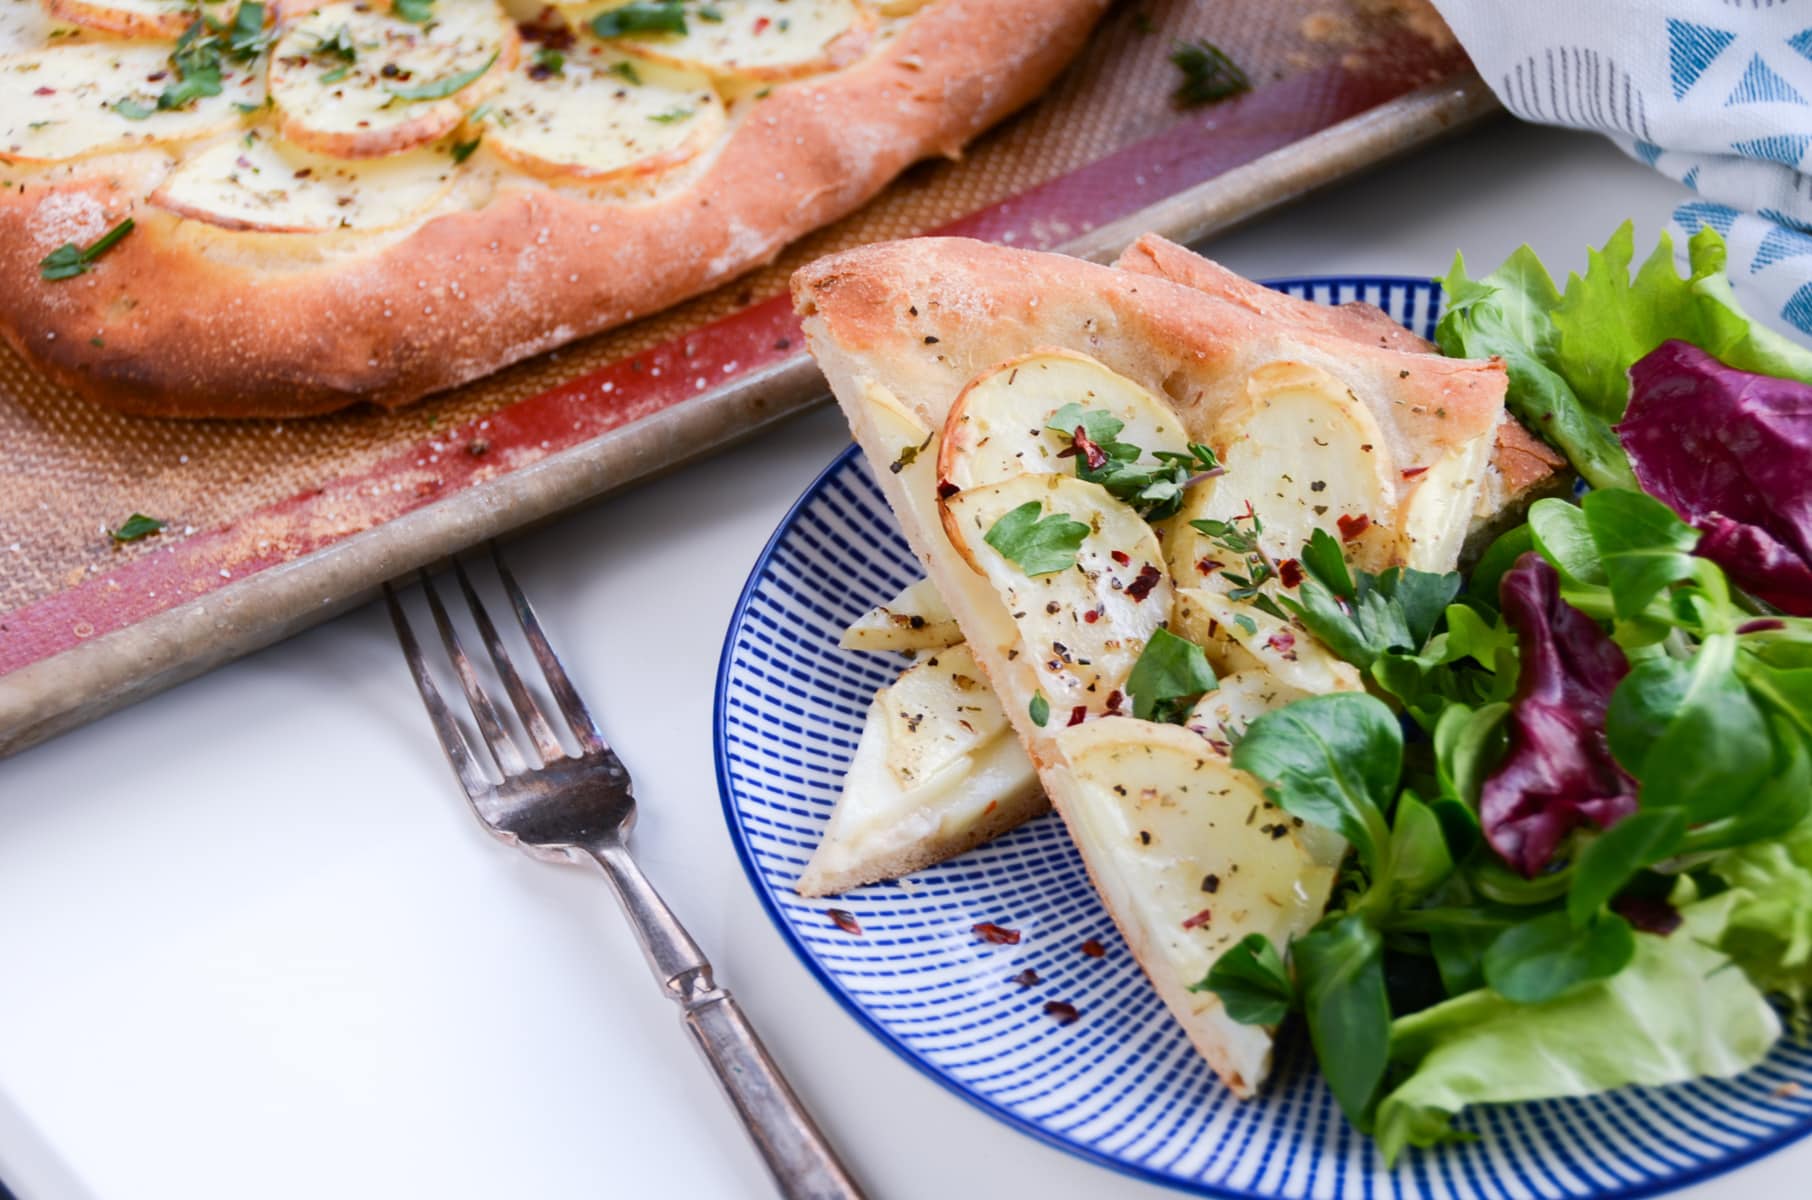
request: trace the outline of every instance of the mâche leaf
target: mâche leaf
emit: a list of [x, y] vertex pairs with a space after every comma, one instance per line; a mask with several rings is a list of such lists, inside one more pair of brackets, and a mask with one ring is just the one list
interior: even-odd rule
[[1277, 949], [1264, 933], [1250, 933], [1220, 956], [1202, 981], [1190, 986], [1190, 991], [1209, 991], [1221, 1000], [1230, 1018], [1243, 1024], [1274, 1026], [1282, 1022], [1296, 1002], [1296, 991]]
[[1524, 1004], [1538, 1004], [1554, 998], [1579, 985], [1616, 975], [1635, 955], [1635, 936], [1627, 920], [1613, 914], [1599, 914], [1581, 927], [1574, 924], [1566, 911], [1555, 911], [1508, 928], [1493, 941], [1482, 962], [1486, 984], [1503, 997]]
[[1642, 809], [1626, 817], [1603, 834], [1591, 840], [1579, 854], [1567, 903], [1567, 915], [1576, 927], [1585, 927], [1612, 898], [1641, 870], [1677, 852], [1686, 829], [1686, 817], [1681, 809]]
[[1267, 793], [1290, 814], [1339, 833], [1353, 846], [1366, 870], [1375, 876], [1383, 864], [1390, 836], [1384, 813], [1394, 796], [1402, 767], [1402, 731], [1396, 719], [1382, 702], [1364, 693], [1342, 693], [1305, 698], [1255, 718], [1233, 752], [1232, 763], [1267, 783]]
[[1076, 565], [1078, 551], [1089, 530], [1089, 526], [1062, 513], [1043, 515], [1039, 501], [1028, 501], [1000, 517], [984, 535], [984, 541], [1017, 565], [1030, 577], [1068, 569]]
[[1349, 915], [1327, 920], [1293, 942], [1292, 951], [1310, 1036], [1329, 1086], [1347, 1119], [1363, 1129], [1370, 1126], [1370, 1108], [1388, 1063], [1391, 1017], [1383, 970], [1383, 942], [1380, 933], [1359, 916]]

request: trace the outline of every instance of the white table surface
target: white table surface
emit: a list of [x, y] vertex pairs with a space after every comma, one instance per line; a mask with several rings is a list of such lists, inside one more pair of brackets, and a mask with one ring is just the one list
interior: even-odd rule
[[[761, 1196], [766, 1178], [650, 978], [599, 877], [538, 863], [489, 839], [464, 809], [379, 609], [372, 606], [0, 765], [0, 1176], [26, 1200], [166, 1198]], [[636, 849], [875, 1197], [1167, 1195], [1016, 1135], [938, 1087], [870, 1039], [811, 979], [770, 927], [741, 872], [720, 818], [708, 724], [720, 641], [738, 589], [778, 517], [848, 437], [836, 412], [822, 409], [742, 448], [571, 516], [511, 546], [509, 554], [577, 680], [635, 774], [644, 805]], [[1440, 273], [1457, 247], [1486, 269], [1525, 239], [1558, 269], [1583, 266], [1583, 250], [1633, 215], [1645, 244], [1685, 192], [1589, 136], [1496, 124], [1334, 188], [1210, 245], [1210, 254], [1252, 276], [1324, 272]], [[1803, 1196], [1812, 1142], [1682, 1194], [1714, 1198]]]

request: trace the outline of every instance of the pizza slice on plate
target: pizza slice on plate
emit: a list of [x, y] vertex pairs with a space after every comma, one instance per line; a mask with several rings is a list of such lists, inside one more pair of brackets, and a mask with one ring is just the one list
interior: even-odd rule
[[[1287, 817], [1229, 760], [1230, 742], [1252, 717], [1298, 696], [1359, 687], [1358, 673], [1296, 625], [1276, 600], [1294, 586], [1300, 549], [1320, 530], [1354, 568], [1452, 570], [1470, 529], [1553, 473], [1551, 460], [1520, 430], [1506, 434], [1502, 364], [1442, 358], [1372, 309], [1324, 309], [1267, 292], [1173, 246], [1148, 238], [1113, 268], [955, 239], [927, 239], [867, 247], [822, 259], [795, 275], [794, 296], [812, 349], [871, 462], [904, 532], [964, 637], [960, 647], [935, 648], [877, 702], [861, 778], [894, 790], [879, 810], [909, 831], [889, 865], [962, 842], [937, 817], [985, 838], [973, 816], [983, 794], [1014, 778], [991, 734], [1010, 726], [1132, 951], [1200, 1051], [1235, 1091], [1248, 1094], [1269, 1070], [1270, 1034], [1229, 1020], [1212, 994], [1191, 991], [1221, 952], [1255, 931], [1282, 945], [1321, 916], [1344, 848], [1335, 837]], [[922, 812], [909, 803], [920, 772], [952, 771], [967, 756], [976, 783], [940, 779]], [[858, 882], [848, 860], [805, 885]], [[976, 694], [984, 677], [999, 705], [985, 711]], [[934, 740], [914, 745], [908, 716]], [[1015, 790], [1020, 815], [1038, 804]]]

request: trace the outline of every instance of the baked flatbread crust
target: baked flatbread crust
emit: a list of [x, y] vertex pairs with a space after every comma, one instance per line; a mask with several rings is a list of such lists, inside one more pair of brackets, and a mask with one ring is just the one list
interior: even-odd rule
[[[35, 366], [89, 399], [126, 412], [166, 416], [280, 417], [322, 413], [364, 400], [392, 407], [484, 375], [523, 358], [667, 307], [771, 260], [789, 242], [860, 207], [909, 164], [931, 155], [957, 156], [967, 141], [1040, 93], [1080, 47], [1108, 0], [932, 0], [848, 65], [739, 99], [722, 142], [651, 189], [625, 195], [554, 186], [493, 162], [465, 171], [450, 202], [427, 218], [388, 231], [307, 234], [236, 231], [189, 219], [147, 201], [177, 158], [160, 147], [49, 165], [0, 164], [0, 332]], [[40, 279], [40, 261], [63, 243], [85, 244], [128, 216], [137, 227], [86, 274], [59, 282]]]

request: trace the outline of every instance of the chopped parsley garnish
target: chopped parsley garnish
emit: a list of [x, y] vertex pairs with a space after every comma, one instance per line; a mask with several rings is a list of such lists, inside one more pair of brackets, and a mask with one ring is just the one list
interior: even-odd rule
[[1028, 577], [1054, 573], [1076, 566], [1078, 549], [1090, 530], [1088, 525], [1059, 512], [1041, 518], [1042, 505], [1036, 500], [1029, 501], [1005, 514], [993, 524], [984, 537], [985, 542], [1017, 565]]
[[565, 56], [562, 52], [547, 45], [537, 47], [534, 66], [530, 71], [538, 78], [563, 75]]
[[343, 64], [322, 75], [319, 81], [324, 84], [330, 84], [339, 82], [347, 78], [351, 71], [351, 66]]
[[1171, 62], [1183, 73], [1183, 80], [1172, 95], [1176, 102], [1184, 106], [1195, 106], [1219, 101], [1250, 90], [1250, 78], [1220, 49], [1203, 38], [1192, 42], [1178, 42], [1170, 57]]
[[357, 51], [347, 26], [342, 25], [326, 38], [317, 38], [312, 54], [317, 57], [336, 58], [346, 63], [354, 63], [357, 59]]
[[114, 111], [123, 117], [132, 120], [142, 120], [150, 116], [156, 111], [155, 107], [142, 104], [128, 97], [118, 100], [111, 106]]
[[456, 164], [464, 163], [476, 150], [482, 141], [482, 133], [468, 141], [456, 141], [450, 147], [450, 155]]
[[392, 12], [400, 19], [409, 23], [424, 24], [433, 18], [434, 0], [393, 0]]
[[169, 60], [178, 80], [165, 88], [158, 98], [157, 107], [166, 110], [180, 109], [203, 97], [217, 95], [222, 91], [221, 68], [221, 49], [218, 39], [208, 30], [203, 18], [198, 16], [178, 38]]
[[266, 9], [264, 3], [241, 3], [232, 25], [227, 28], [225, 48], [228, 55], [238, 61], [248, 61], [264, 51], [274, 35], [265, 28]]
[[437, 100], [453, 95], [485, 74], [496, 61], [498, 53], [494, 52], [482, 64], [469, 70], [418, 85], [398, 87], [386, 85], [386, 89], [395, 100], [409, 101]]
[[1181, 507], [1185, 489], [1192, 483], [1223, 472], [1224, 468], [1210, 447], [1191, 443], [1187, 453], [1154, 450], [1155, 463], [1141, 463], [1144, 452], [1140, 447], [1117, 440], [1125, 424], [1106, 410], [1086, 410], [1073, 401], [1057, 410], [1048, 420], [1046, 428], [1068, 440], [1071, 445], [1059, 455], [1076, 459], [1077, 477], [1101, 485], [1113, 496], [1131, 506], [1148, 522], [1173, 516]]
[[1153, 632], [1127, 680], [1126, 689], [1133, 701], [1133, 714], [1136, 718], [1164, 723], [1181, 723], [1200, 696], [1219, 685], [1202, 647], [1161, 627]]
[[722, 11], [710, 5], [703, 5], [696, 11], [700, 20], [712, 23], [721, 23], [724, 19]]
[[632, 62], [625, 60], [621, 60], [612, 64], [609, 69], [629, 82], [638, 86], [642, 84], [642, 78]]
[[41, 261], [41, 277], [48, 281], [58, 281], [76, 277], [90, 270], [93, 263], [131, 232], [136, 222], [129, 216], [103, 234], [87, 247], [79, 247], [72, 243], [66, 243], [51, 252]]
[[616, 37], [663, 33], [683, 35], [689, 30], [682, 5], [676, 0], [667, 0], [661, 3], [633, 3], [608, 10], [594, 17], [590, 23], [591, 30], [598, 37], [607, 39]]
[[651, 114], [649, 119], [658, 123], [673, 123], [689, 119], [695, 115], [695, 110], [684, 108], [674, 108], [660, 113]]
[[117, 543], [123, 543], [136, 541], [162, 530], [167, 525], [165, 521], [138, 513], [134, 513], [117, 528], [110, 531], [111, 538]]

